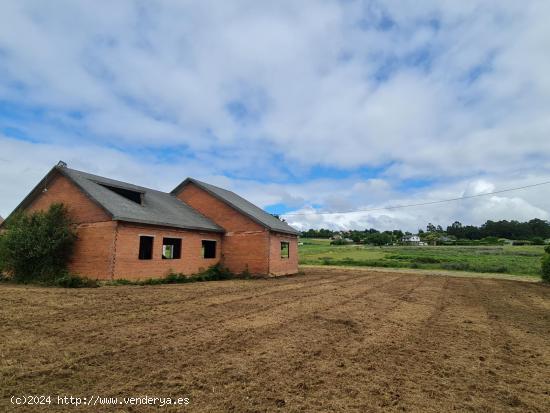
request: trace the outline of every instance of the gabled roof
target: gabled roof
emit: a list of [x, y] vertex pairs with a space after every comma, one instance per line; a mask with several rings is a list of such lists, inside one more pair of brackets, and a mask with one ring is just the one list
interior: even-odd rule
[[[51, 177], [54, 173], [58, 172], [69, 179], [77, 186], [94, 202], [106, 211], [114, 220], [179, 228], [220, 232], [225, 232], [222, 228], [171, 194], [107, 178], [57, 165], [48, 174], [15, 210], [19, 209], [32, 201], [37, 192]], [[118, 190], [136, 192], [141, 199], [141, 203], [135, 202], [105, 186]]]
[[190, 183], [192, 183], [233, 208], [245, 215], [261, 225], [273, 231], [296, 235], [299, 235], [298, 231], [285, 222], [282, 221], [233, 192], [192, 178], [187, 178], [171, 192], [174, 195], [179, 194], [184, 187]]

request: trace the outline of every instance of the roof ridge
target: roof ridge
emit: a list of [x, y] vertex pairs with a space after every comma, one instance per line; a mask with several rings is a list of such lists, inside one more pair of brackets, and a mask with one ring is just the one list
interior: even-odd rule
[[[272, 231], [287, 233], [297, 235], [300, 233], [286, 222], [279, 219], [247, 199], [232, 191], [194, 178], [188, 177], [175, 188], [171, 193], [178, 193], [189, 183], [194, 183], [202, 189], [224, 202], [234, 209]], [[223, 194], [218, 192], [223, 190]], [[244, 203], [244, 205], [239, 205], [239, 203]], [[229, 199], [235, 197], [238, 199]]]
[[[128, 182], [106, 177], [104, 176], [91, 173], [84, 171], [78, 170], [73, 168], [57, 166], [57, 164], [54, 168], [61, 171], [66, 170], [89, 176], [119, 183], [143, 189], [150, 191], [153, 191], [168, 195], [172, 195], [170, 192], [166, 192], [156, 189], [135, 184]], [[84, 178], [94, 180], [87, 177]], [[103, 184], [99, 182], [95, 183]]]

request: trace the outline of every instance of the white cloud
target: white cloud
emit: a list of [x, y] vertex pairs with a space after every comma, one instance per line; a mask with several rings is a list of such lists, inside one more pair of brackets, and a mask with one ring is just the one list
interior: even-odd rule
[[[545, 194], [550, 186], [527, 189], [522, 192], [487, 196], [453, 202], [394, 209], [382, 209], [387, 207], [437, 201], [456, 197], [478, 195], [493, 191], [497, 188], [509, 188], [507, 185], [519, 186], [544, 180], [550, 180], [549, 176], [506, 183], [501, 181], [497, 187], [494, 183], [482, 180], [460, 182], [448, 187], [438, 187], [420, 190], [408, 198], [395, 190], [390, 190], [380, 197], [372, 196], [358, 196], [358, 203], [351, 210], [375, 210], [368, 212], [359, 212], [340, 214], [317, 214], [314, 208], [302, 208], [285, 217], [290, 224], [300, 229], [314, 228], [347, 229], [358, 229], [375, 228], [381, 230], [403, 229], [414, 232], [419, 228], [424, 228], [428, 222], [444, 226], [449, 225], [456, 220], [469, 224], [481, 225], [488, 220], [502, 219], [526, 221], [533, 218], [550, 219], [550, 201]], [[333, 190], [327, 197], [346, 196], [344, 191]], [[347, 209], [326, 209], [330, 211], [344, 211]], [[360, 204], [366, 199], [372, 202], [368, 204]], [[291, 215], [304, 213], [306, 215]]]
[[[6, 136], [14, 130], [39, 144], [0, 137], [1, 186], [0, 214], [6, 215], [39, 178], [60, 157], [80, 168], [163, 188], [190, 174], [236, 188], [262, 205], [286, 203], [291, 209], [319, 205], [327, 209], [353, 209], [467, 194], [510, 186], [513, 182], [532, 182], [550, 175], [550, 59], [546, 39], [550, 38], [550, 3], [543, 0], [394, 1], [339, 1], [258, 3], [244, 0], [227, 3], [166, 1], [155, 3], [124, 1], [58, 1], [53, 4], [29, 1], [5, 2], [0, 7], [0, 129]], [[473, 201], [468, 207], [450, 206], [342, 217], [326, 216], [299, 221], [302, 225], [415, 226], [430, 221], [460, 219], [475, 222], [486, 218], [546, 216], [550, 208], [538, 195], [528, 192]], [[310, 173], [310, 167], [339, 168], [346, 178], [324, 178]], [[434, 180], [433, 184], [411, 192], [404, 179]], [[361, 169], [382, 168], [375, 180], [361, 178]], [[238, 102], [240, 117], [227, 108]], [[154, 175], [142, 165], [154, 165]]]

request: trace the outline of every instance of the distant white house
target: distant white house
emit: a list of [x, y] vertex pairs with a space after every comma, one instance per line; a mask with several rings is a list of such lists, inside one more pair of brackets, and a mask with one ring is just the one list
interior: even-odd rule
[[401, 238], [401, 243], [408, 245], [421, 245], [421, 240], [419, 236], [417, 235], [406, 235]]

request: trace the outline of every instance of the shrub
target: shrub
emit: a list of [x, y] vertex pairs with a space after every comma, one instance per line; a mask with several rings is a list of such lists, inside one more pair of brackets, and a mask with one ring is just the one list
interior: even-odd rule
[[[138, 280], [134, 281], [123, 279], [112, 280], [106, 283], [108, 285], [150, 285], [173, 284], [210, 281], [226, 280], [236, 277], [228, 269], [218, 264], [216, 264], [203, 271], [193, 275], [187, 276], [181, 273], [175, 273], [171, 272], [162, 278], [150, 278], [143, 280]], [[249, 274], [246, 269], [242, 274]]]
[[330, 245], [348, 245], [353, 244], [353, 241], [345, 239], [338, 239], [330, 242]]
[[342, 260], [332, 261], [333, 265], [358, 266], [374, 267], [395, 268], [405, 268], [409, 264], [398, 261], [394, 261], [383, 259], [366, 259], [362, 260], [348, 259], [344, 259]]
[[434, 257], [428, 256], [400, 255], [402, 254], [394, 254], [386, 256], [387, 259], [404, 260], [406, 260], [412, 262], [410, 263], [425, 264], [434, 264], [439, 263], [442, 261], [439, 259]]
[[545, 247], [545, 252], [548, 254], [550, 254], [550, 245], [549, 245]]
[[532, 246], [533, 245], [544, 245], [544, 239], [540, 237], [535, 237], [531, 239]]
[[68, 212], [64, 204], [54, 204], [45, 212], [39, 211], [28, 214], [17, 214], [9, 219], [6, 225], [6, 231], [0, 238], [0, 260], [4, 271], [11, 275], [12, 279], [17, 282], [35, 282], [54, 283], [55, 279], [60, 276], [65, 277], [68, 262], [73, 252], [76, 235], [72, 227]]
[[499, 266], [494, 266], [475, 268], [473, 269], [474, 271], [484, 273], [506, 273], [510, 272], [509, 268], [505, 265], [497, 265]]
[[166, 283], [165, 279], [159, 278], [150, 278], [136, 283], [139, 285], [157, 285], [164, 284]]
[[187, 276], [186, 278], [183, 274], [175, 273], [169, 273], [164, 279], [165, 283], [169, 284], [178, 283], [182, 283], [186, 282]]
[[521, 246], [530, 245], [533, 244], [529, 241], [523, 240], [516, 240], [512, 242], [513, 247], [514, 246]]
[[57, 278], [56, 277], [54, 284], [61, 287], [66, 288], [95, 288], [100, 286], [97, 281], [92, 279], [71, 274], [67, 274]]
[[489, 237], [484, 237], [481, 241], [486, 244], [493, 244], [497, 245], [500, 243], [502, 243], [502, 241], [500, 241], [498, 237], [492, 236], [487, 236]]
[[470, 269], [470, 265], [466, 262], [447, 262], [442, 264], [442, 268], [445, 269], [449, 270], [466, 271]]
[[320, 258], [322, 265], [333, 265], [334, 263], [334, 259], [332, 257], [328, 257], [324, 256], [326, 257], [320, 257]]
[[432, 264], [439, 263], [442, 261], [438, 259], [433, 257], [425, 256], [418, 256], [420, 257], [415, 257], [413, 260], [413, 262], [419, 263], [423, 263]]
[[404, 260], [412, 260], [416, 257], [410, 255], [394, 254], [390, 254], [385, 257], [385, 258], [389, 259]]
[[127, 279], [114, 279], [116, 280], [111, 280], [104, 283], [107, 285], [132, 285], [136, 283], [132, 281]]
[[250, 272], [247, 264], [244, 270], [239, 274], [238, 278], [246, 279], [250, 279], [252, 278], [252, 274]]
[[210, 281], [225, 280], [233, 278], [233, 274], [229, 270], [218, 263], [210, 267], [205, 271], [199, 274], [203, 279], [205, 281]]
[[542, 260], [542, 277], [543, 281], [548, 282], [550, 282], [550, 254], [545, 254]]

